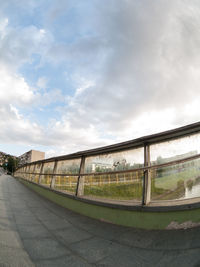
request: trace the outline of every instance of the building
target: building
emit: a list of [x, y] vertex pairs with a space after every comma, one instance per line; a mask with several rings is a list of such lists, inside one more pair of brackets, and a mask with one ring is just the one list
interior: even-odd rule
[[19, 165], [24, 165], [22, 164], [30, 163], [36, 161], [45, 159], [45, 152], [43, 152], [35, 150], [31, 150], [27, 152], [20, 156], [19, 157]]

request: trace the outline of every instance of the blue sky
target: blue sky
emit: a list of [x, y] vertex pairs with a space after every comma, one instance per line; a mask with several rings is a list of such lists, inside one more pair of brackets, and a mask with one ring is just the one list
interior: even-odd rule
[[46, 157], [68, 153], [118, 142], [161, 131], [199, 121], [200, 115], [199, 107], [200, 57], [199, 49], [200, 41], [200, 5], [198, 1], [174, 0], [167, 1], [101, 0], [62, 0], [58, 1], [48, 0], [20, 0], [0, 1], [0, 141], [0, 150], [12, 154], [19, 155], [31, 149], [38, 149], [46, 152]]

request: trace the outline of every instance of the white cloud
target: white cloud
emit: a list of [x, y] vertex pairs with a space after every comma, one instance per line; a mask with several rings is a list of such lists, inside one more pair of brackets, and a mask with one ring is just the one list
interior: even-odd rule
[[40, 142], [40, 139], [42, 131], [40, 127], [36, 124], [30, 122], [24, 118], [23, 117], [19, 112], [16, 107], [9, 105], [11, 106], [2, 106], [1, 104], [0, 113], [0, 134], [1, 142], [6, 143], [27, 144]]
[[[74, 97], [70, 99], [71, 106], [66, 111], [65, 120], [70, 121], [72, 128], [93, 125], [99, 132], [103, 131], [113, 136], [116, 141], [121, 135], [125, 139], [135, 135], [139, 133], [147, 134], [151, 131], [158, 131], [192, 122], [200, 119], [200, 112], [186, 112], [187, 106], [195, 100], [199, 103], [200, 93], [199, 89], [200, 79], [200, 56], [199, 52], [200, 38], [200, 5], [198, 1], [176, 1], [151, 1], [147, 2], [125, 1], [111, 1], [107, 6], [97, 1], [94, 26], [96, 31], [95, 42], [93, 36], [87, 40], [82, 47], [83, 39], [77, 40], [75, 46], [55, 49], [55, 58], [69, 59], [69, 55], [73, 51], [72, 56], [77, 46], [79, 51], [74, 61], [78, 73], [83, 73], [84, 80], [89, 80], [92, 72], [94, 83], [84, 89], [84, 82], [77, 87]], [[77, 58], [83, 57], [89, 58], [85, 65], [76, 63]], [[101, 65], [99, 74], [93, 68], [94, 64]], [[97, 55], [104, 55], [105, 61], [98, 61]], [[168, 110], [174, 110], [169, 115]], [[80, 65], [84, 70], [82, 72]]]
[[5, 30], [8, 24], [8, 18], [3, 18], [5, 19], [0, 20], [0, 40], [2, 40], [4, 38], [5, 34]]
[[13, 104], [16, 105], [26, 105], [31, 103], [33, 99], [33, 93], [31, 89], [24, 79], [24, 78], [8, 70], [8, 68], [1, 64], [0, 65], [0, 104], [3, 105]]
[[45, 89], [47, 85], [48, 79], [45, 77], [40, 77], [37, 82], [37, 86], [41, 89]]
[[51, 44], [52, 38], [51, 34], [47, 32], [43, 29], [40, 29], [32, 25], [30, 26], [19, 28], [20, 27], [14, 28], [9, 26], [7, 18], [0, 25], [0, 38], [1, 36], [0, 43], [0, 60], [1, 64], [3, 64], [7, 66], [11, 69], [15, 70], [23, 64], [28, 62], [31, 63], [32, 57], [34, 53], [42, 55], [46, 55], [45, 54]]

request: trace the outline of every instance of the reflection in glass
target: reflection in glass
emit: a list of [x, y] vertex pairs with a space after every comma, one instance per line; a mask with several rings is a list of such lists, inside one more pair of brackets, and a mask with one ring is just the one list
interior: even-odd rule
[[25, 172], [23, 177], [24, 179], [28, 179], [28, 174], [27, 174], [29, 171], [29, 166], [26, 166], [24, 170], [24, 172]]
[[76, 192], [77, 183], [78, 179], [78, 176], [56, 176], [55, 179], [54, 189], [64, 192], [71, 193], [71, 194], [75, 194]]
[[52, 178], [50, 175], [43, 175], [42, 173], [40, 183], [41, 184], [45, 186], [50, 187], [51, 182]]
[[156, 201], [165, 200], [178, 200], [192, 198], [196, 197], [200, 197], [200, 159], [196, 159], [191, 161], [171, 166], [161, 168], [153, 170], [151, 170], [151, 199]]
[[31, 164], [30, 167], [29, 172], [31, 173], [29, 177], [30, 180], [32, 181], [34, 178], [34, 173], [33, 175], [34, 172], [35, 164]]
[[150, 146], [151, 160], [151, 165], [160, 164], [167, 162], [171, 162], [172, 161], [189, 157], [198, 154], [200, 154], [200, 134], [198, 133], [199, 134], [194, 134], [189, 136], [180, 138], [175, 140], [164, 142], [156, 144]]
[[26, 177], [26, 179], [29, 180], [30, 178], [30, 173], [29, 175], [30, 171], [30, 165], [28, 165], [27, 167], [26, 174], [27, 172]]
[[52, 178], [52, 175], [55, 162], [48, 162], [44, 163], [43, 171], [42, 173], [46, 175], [42, 175], [41, 178], [40, 183], [46, 186], [50, 186]]
[[55, 162], [46, 162], [45, 164], [44, 162], [43, 173], [46, 174], [52, 174], [53, 172], [53, 170]]
[[122, 173], [110, 174], [102, 174], [89, 176], [85, 176], [84, 179], [84, 195], [87, 196], [98, 198], [103, 198], [115, 200], [132, 200], [138, 202], [138, 201], [142, 202], [142, 192], [143, 172], [141, 171], [139, 172]]
[[79, 172], [81, 160], [79, 157], [79, 159], [67, 160], [58, 161], [57, 164], [57, 168], [56, 173], [59, 174], [70, 174], [68, 173], [74, 174], [78, 174]]
[[142, 148], [127, 150], [119, 152], [106, 154], [97, 155], [97, 156], [86, 157], [85, 164], [85, 173], [98, 172], [103, 172], [116, 171], [132, 169], [143, 167], [144, 161], [144, 151], [143, 146]]
[[36, 163], [35, 171], [34, 172], [38, 174], [40, 173], [41, 169], [42, 163], [38, 163], [37, 165]]
[[18, 176], [24, 178], [26, 177], [26, 174], [24, 173], [25, 171], [25, 167], [21, 167], [18, 171], [17, 169]]
[[33, 182], [38, 183], [39, 181], [39, 174], [41, 170], [42, 163], [37, 163], [39, 164], [36, 164], [34, 171], [35, 174], [33, 178], [32, 179]]

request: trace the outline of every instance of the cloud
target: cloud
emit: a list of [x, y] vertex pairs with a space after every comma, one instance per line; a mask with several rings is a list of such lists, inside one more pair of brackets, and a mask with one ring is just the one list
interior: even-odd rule
[[[59, 52], [66, 60], [71, 51], [79, 51], [74, 61], [78, 73], [83, 74], [84, 79], [90, 81], [92, 72], [94, 82], [88, 87], [81, 91], [77, 88], [76, 92], [70, 100], [73, 104], [67, 110], [68, 114], [66, 120], [70, 120], [74, 127], [85, 124], [85, 128], [91, 124], [97, 128], [101, 128], [115, 136], [123, 135], [124, 131], [129, 129], [132, 124], [147, 112], [156, 115], [152, 118], [152, 126], [154, 130], [159, 129], [156, 113], [171, 109], [175, 109], [168, 126], [175, 125], [182, 125], [185, 121], [190, 122], [194, 120], [187, 112], [183, 112], [185, 106], [200, 97], [199, 85], [200, 81], [200, 57], [199, 53], [200, 35], [200, 4], [196, 1], [159, 1], [140, 2], [132, 1], [112, 1], [107, 5], [100, 4], [96, 1], [96, 20], [94, 26], [96, 34], [94, 43], [94, 37], [88, 37], [87, 42], [82, 46], [82, 39], [77, 40], [76, 44], [65, 51], [59, 48]], [[75, 61], [82, 56], [87, 58], [84, 73]], [[100, 65], [100, 73], [93, 69], [94, 62]], [[98, 62], [96, 55], [104, 55], [105, 60]], [[200, 112], [194, 117], [199, 120]], [[131, 135], [135, 135], [134, 128]]]
[[41, 27], [40, 29], [32, 25], [25, 27], [10, 27], [8, 18], [4, 18], [0, 23], [0, 62], [5, 65], [11, 69], [16, 70], [23, 64], [32, 62], [32, 56], [35, 52], [35, 54], [44, 55], [49, 46], [51, 42], [51, 35], [43, 29]]
[[11, 103], [15, 105], [19, 105], [23, 106], [24, 105], [28, 105], [32, 102], [33, 98], [33, 93], [29, 86], [24, 79], [24, 78], [8, 70], [8, 68], [1, 64], [0, 65], [0, 104], [3, 105], [8, 105]]
[[48, 105], [55, 101], [62, 101], [63, 96], [59, 90], [54, 90], [42, 93], [44, 94], [37, 93], [27, 84], [24, 78], [10, 71], [4, 66], [0, 66], [0, 138], [2, 143], [10, 143], [32, 145], [42, 145], [57, 148], [57, 154], [62, 154], [62, 151], [72, 152], [73, 150], [85, 149], [89, 146], [96, 146], [104, 144], [105, 139], [103, 141], [92, 125], [87, 129], [83, 127], [71, 128], [70, 122], [53, 120], [46, 128], [43, 126], [29, 120], [19, 111], [18, 107], [23, 108], [21, 107], [27, 108], [36, 105], [41, 107], [42, 106]]
[[40, 77], [37, 82], [36, 84], [38, 88], [39, 87], [41, 89], [45, 89], [47, 85], [48, 80], [47, 79], [46, 77]]
[[9, 105], [1, 106], [0, 111], [0, 134], [1, 142], [9, 143], [22, 144], [27, 144], [40, 142], [41, 133], [42, 131], [40, 127], [38, 125], [27, 120], [20, 114], [16, 107]]

